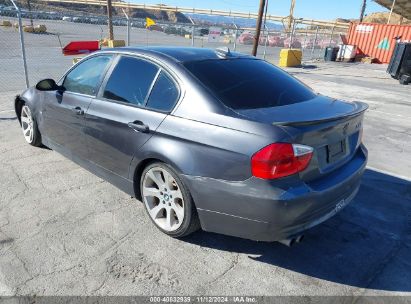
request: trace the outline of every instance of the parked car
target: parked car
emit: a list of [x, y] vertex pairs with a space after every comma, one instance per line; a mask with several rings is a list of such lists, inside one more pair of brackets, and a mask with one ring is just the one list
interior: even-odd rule
[[254, 35], [252, 33], [248, 32], [243, 32], [240, 36], [239, 35], [238, 42], [242, 44], [249, 45], [253, 44], [254, 40]]
[[131, 23], [132, 28], [133, 27], [140, 28], [145, 28], [145, 22], [136, 20], [133, 20]]
[[154, 25], [152, 25], [147, 28], [148, 30], [152, 31], [156, 31], [163, 32], [163, 29], [160, 25], [156, 24]]
[[201, 28], [200, 31], [200, 36], [207, 36], [209, 33], [209, 28]]
[[284, 45], [284, 47], [289, 48], [301, 48], [302, 46], [301, 42], [299, 40], [295, 39], [294, 38], [292, 42], [291, 43], [291, 39], [290, 38], [286, 38], [283, 43]]
[[209, 33], [209, 29], [207, 28], [195, 28], [194, 34], [196, 35], [194, 36], [207, 36]]
[[127, 20], [125, 19], [114, 19], [112, 23], [114, 24], [112, 25], [119, 26], [127, 26]]
[[261, 241], [298, 240], [305, 230], [324, 221], [343, 209], [356, 196], [367, 161], [367, 151], [362, 142], [362, 123], [367, 104], [339, 100], [319, 95], [287, 73], [263, 60], [230, 51], [196, 48], [149, 47], [108, 49], [89, 55], [68, 70], [58, 82], [47, 78], [15, 98], [15, 110], [26, 141], [33, 146], [44, 145], [60, 153], [142, 201], [152, 222], [163, 232], [174, 237], [182, 237], [199, 229]]
[[279, 36], [269, 36], [268, 42], [269, 44], [269, 46], [276, 47], [284, 47], [284, 38], [283, 38]]
[[15, 7], [4, 7], [0, 12], [0, 13], [2, 16], [11, 17], [17, 17], [17, 11], [13, 8]]

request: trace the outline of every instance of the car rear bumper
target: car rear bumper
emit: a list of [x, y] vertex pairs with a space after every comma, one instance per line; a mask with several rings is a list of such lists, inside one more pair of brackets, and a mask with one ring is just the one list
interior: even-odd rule
[[273, 181], [259, 179], [253, 177], [245, 181], [234, 182], [202, 177], [183, 176], [191, 192], [197, 208], [202, 228], [207, 231], [214, 232], [261, 241], [275, 241], [295, 236], [312, 227], [328, 219], [344, 208], [355, 196], [359, 189], [361, 178], [366, 166], [367, 158], [367, 149], [362, 145], [351, 160], [337, 170], [320, 179], [309, 182], [303, 182], [296, 177], [291, 177]]

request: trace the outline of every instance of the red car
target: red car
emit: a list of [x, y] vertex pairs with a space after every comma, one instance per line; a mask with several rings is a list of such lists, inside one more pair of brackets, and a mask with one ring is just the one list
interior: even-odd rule
[[238, 42], [242, 44], [249, 45], [253, 44], [254, 40], [254, 35], [252, 33], [248, 32], [243, 32], [238, 39]]
[[290, 38], [286, 38], [284, 41], [284, 47], [288, 48], [292, 47], [290, 48], [301, 48], [301, 42], [295, 39], [294, 39], [291, 44], [291, 40]]

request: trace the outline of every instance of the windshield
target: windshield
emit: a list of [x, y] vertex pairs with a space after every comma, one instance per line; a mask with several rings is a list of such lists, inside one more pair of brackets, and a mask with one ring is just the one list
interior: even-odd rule
[[248, 109], [272, 107], [287, 105], [304, 101], [314, 98], [316, 95], [312, 90], [287, 73], [263, 60], [258, 60], [250, 58], [237, 58], [233, 59], [219, 59], [185, 62], [184, 66], [221, 100], [225, 105], [233, 109]]

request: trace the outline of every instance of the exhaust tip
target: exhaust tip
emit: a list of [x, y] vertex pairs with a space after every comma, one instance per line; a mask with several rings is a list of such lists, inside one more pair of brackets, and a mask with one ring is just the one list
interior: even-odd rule
[[304, 237], [304, 235], [301, 235], [299, 236], [287, 239], [279, 240], [278, 242], [288, 247], [290, 247], [297, 243], [301, 243]]
[[293, 244], [294, 246], [295, 240], [294, 238], [289, 238], [291, 239], [287, 239], [279, 240], [278, 242], [288, 247], [291, 247]]

